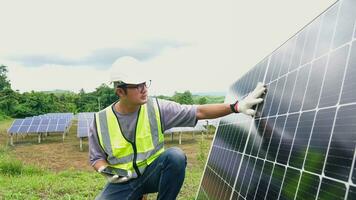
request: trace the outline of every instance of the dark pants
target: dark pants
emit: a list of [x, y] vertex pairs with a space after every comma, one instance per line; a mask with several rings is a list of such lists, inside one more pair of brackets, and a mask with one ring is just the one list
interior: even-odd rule
[[137, 200], [142, 198], [143, 194], [152, 193], [158, 192], [158, 200], [171, 200], [175, 199], [179, 192], [184, 180], [185, 175], [186, 161], [186, 157], [183, 151], [178, 148], [174, 147], [168, 149], [161, 154], [156, 160], [147, 167], [143, 175], [137, 179], [133, 179], [125, 183], [108, 183], [105, 187], [101, 193], [96, 199], [99, 200]]

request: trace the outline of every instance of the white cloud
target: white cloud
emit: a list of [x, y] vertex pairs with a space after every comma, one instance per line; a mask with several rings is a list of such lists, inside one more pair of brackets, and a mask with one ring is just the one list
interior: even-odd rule
[[178, 1], [166, 1], [162, 0], [144, 1], [49, 1], [42, 0], [26, 1], [13, 0], [15, 1], [1, 1], [0, 26], [2, 30], [0, 40], [0, 64], [7, 64], [10, 70], [9, 77], [14, 88], [21, 91], [38, 90], [67, 89], [77, 91], [81, 88], [91, 91], [104, 82], [108, 82], [110, 77], [109, 70], [101, 70], [86, 66], [69, 66], [51, 65], [30, 67], [22, 66], [18, 63], [6, 61], [6, 57], [21, 54], [35, 55], [39, 54], [61, 56], [73, 59], [86, 56], [95, 50], [105, 48], [128, 48], [137, 47], [149, 41], [174, 41], [178, 43], [191, 44], [177, 48], [167, 48], [158, 55], [149, 60], [142, 61], [148, 70], [144, 74], [154, 77], [152, 92], [156, 94], [172, 94], [175, 90], [208, 91], [225, 91], [231, 83], [265, 57], [329, 6], [334, 0], [320, 0], [316, 1], [300, 0], [243, 1], [239, 0], [207, 1], [203, 0], [195, 1], [182, 0]]
[[108, 72], [91, 68], [85, 67], [86, 66], [67, 67], [52, 65], [47, 65], [40, 67], [36, 68], [32, 68], [20, 66], [15, 63], [8, 63], [9, 68], [9, 72], [8, 76], [11, 81], [12, 88], [20, 90], [21, 92], [34, 90], [37, 91], [46, 91], [58, 89], [64, 89], [78, 92], [82, 88], [86, 91], [92, 91], [103, 83], [109, 84], [107, 76]]

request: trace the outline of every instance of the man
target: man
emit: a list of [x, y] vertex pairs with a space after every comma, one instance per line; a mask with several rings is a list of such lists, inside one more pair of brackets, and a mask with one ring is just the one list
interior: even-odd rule
[[164, 131], [173, 127], [195, 126], [197, 120], [216, 118], [237, 112], [249, 115], [254, 115], [253, 106], [263, 101], [261, 95], [265, 92], [265, 88], [262, 84], [258, 84], [254, 91], [241, 101], [232, 104], [186, 105], [181, 105], [174, 102], [149, 98], [147, 89], [150, 85], [150, 81], [138, 80], [131, 80], [124, 78], [119, 78], [114, 81], [115, 91], [119, 100], [103, 110], [96, 113], [94, 123], [89, 136], [89, 148], [90, 162], [94, 169], [107, 178], [108, 183], [100, 194], [96, 199], [132, 199], [134, 200], [141, 199], [144, 194], [158, 192], [158, 200], [164, 200], [175, 199], [179, 192], [184, 180], [186, 163], [186, 155], [178, 148], [170, 148], [165, 151], [163, 147]]

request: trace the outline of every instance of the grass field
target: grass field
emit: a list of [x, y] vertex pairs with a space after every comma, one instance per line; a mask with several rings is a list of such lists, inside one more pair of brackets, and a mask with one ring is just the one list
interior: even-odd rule
[[[68, 135], [62, 143], [62, 135], [50, 135], [40, 144], [37, 143], [37, 136], [27, 136], [24, 138], [20, 137], [15, 143], [15, 148], [7, 145], [9, 139], [6, 133], [6, 129], [11, 125], [11, 120], [0, 122], [0, 199], [87, 199], [94, 199], [104, 186], [106, 181], [101, 175], [93, 171], [88, 162], [88, 150], [87, 141], [84, 142], [84, 151], [79, 151], [79, 141], [76, 137], [76, 124], [73, 123]], [[188, 163], [184, 185], [179, 195], [178, 199], [194, 199], [199, 185], [204, 166], [212, 139], [212, 134], [208, 137], [201, 138], [201, 134], [196, 134], [194, 138], [192, 134], [183, 134], [182, 141], [182, 145], [178, 145], [178, 136], [177, 134], [172, 142], [170, 135], [166, 135], [166, 140], [165, 147], [177, 146], [183, 149], [188, 158]], [[147, 199], [155, 199], [156, 194], [150, 194]]]

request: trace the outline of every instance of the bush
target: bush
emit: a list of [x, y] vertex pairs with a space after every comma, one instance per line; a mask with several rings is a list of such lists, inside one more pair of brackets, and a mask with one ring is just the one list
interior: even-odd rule
[[14, 159], [9, 156], [8, 151], [9, 151], [7, 147], [0, 146], [0, 174], [6, 175], [9, 176], [16, 176], [24, 174], [30, 175], [39, 174], [43, 173], [43, 170], [33, 166], [25, 166], [21, 161], [17, 160]]
[[6, 115], [1, 111], [0, 112], [0, 121], [6, 120], [11, 118]]
[[10, 159], [5, 161], [4, 160], [0, 161], [0, 173], [6, 175], [13, 176], [20, 175], [22, 173], [23, 169], [23, 164], [19, 161]]

